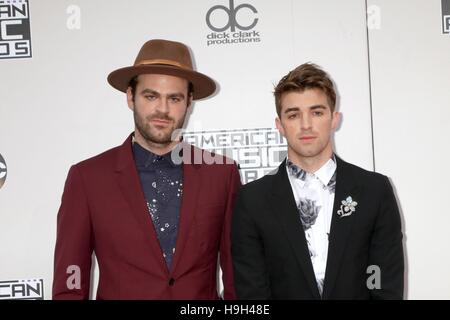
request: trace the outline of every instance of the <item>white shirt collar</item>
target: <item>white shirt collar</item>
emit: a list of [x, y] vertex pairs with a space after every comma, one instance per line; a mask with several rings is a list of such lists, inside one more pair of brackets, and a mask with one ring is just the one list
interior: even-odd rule
[[[307, 173], [307, 175], [311, 176], [311, 175], [316, 177], [322, 182], [324, 186], [327, 186], [334, 174], [337, 168], [336, 159], [335, 155], [333, 153], [332, 158], [331, 158], [315, 172], [313, 173]], [[299, 179], [298, 180], [298, 184], [299, 182], [301, 186], [304, 186], [305, 182]], [[287, 166], [287, 162], [289, 159], [287, 156], [286, 161], [286, 168]], [[289, 176], [289, 170], [287, 170], [288, 174]], [[300, 169], [302, 168], [298, 166]]]
[[330, 158], [322, 167], [317, 170], [314, 174], [326, 187], [328, 184], [335, 172], [337, 167], [336, 161], [334, 156], [333, 154], [333, 158]]

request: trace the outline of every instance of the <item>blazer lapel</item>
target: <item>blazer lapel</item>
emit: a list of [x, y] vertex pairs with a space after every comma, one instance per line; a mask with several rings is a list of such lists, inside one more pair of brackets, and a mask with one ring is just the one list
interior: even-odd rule
[[343, 200], [344, 200], [350, 195], [354, 201], [358, 201], [358, 197], [360, 190], [356, 180], [352, 175], [351, 166], [337, 157], [336, 188], [335, 196], [332, 214], [332, 218], [330, 230], [327, 262], [324, 285], [323, 298], [326, 299], [330, 296], [339, 270], [346, 245], [350, 234], [351, 228], [354, 218], [354, 214], [358, 214], [357, 210], [350, 216], [340, 217], [337, 213], [341, 206]]
[[[192, 223], [193, 223], [197, 205], [201, 181], [197, 176], [200, 165], [195, 163], [193, 153], [200, 152], [202, 151], [189, 145], [185, 145], [182, 151], [188, 151], [188, 156], [183, 152], [183, 190], [178, 231], [174, 256], [174, 258], [171, 269], [173, 273], [180, 260], [188, 238]], [[186, 161], [187, 158], [190, 161]]]
[[306, 240], [299, 216], [295, 200], [286, 170], [286, 160], [284, 160], [278, 168], [278, 172], [276, 173], [273, 188], [271, 205], [274, 213], [279, 219], [285, 231], [290, 244], [301, 268], [305, 275], [311, 291], [316, 299], [320, 299], [320, 294], [318, 290], [314, 272], [308, 249]]
[[120, 189], [130, 208], [132, 214], [138, 223], [145, 235], [148, 245], [155, 256], [156, 261], [158, 261], [161, 270], [168, 274], [168, 270], [165, 262], [163, 256], [155, 230], [149, 214], [144, 194], [141, 187], [140, 180], [133, 157], [131, 135], [128, 138], [120, 148], [116, 168], [117, 179]]

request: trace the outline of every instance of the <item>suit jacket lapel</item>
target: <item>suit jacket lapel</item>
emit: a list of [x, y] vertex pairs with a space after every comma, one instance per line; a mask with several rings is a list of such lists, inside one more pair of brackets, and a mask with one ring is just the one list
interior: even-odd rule
[[120, 148], [116, 168], [117, 180], [121, 191], [123, 195], [130, 207], [130, 211], [138, 223], [145, 235], [148, 245], [155, 256], [156, 261], [159, 263], [161, 271], [162, 269], [168, 275], [168, 270], [165, 262], [162, 253], [154, 226], [148, 211], [144, 193], [143, 193], [139, 177], [134, 160], [132, 149], [131, 134]]
[[315, 298], [320, 299], [320, 295], [318, 290], [314, 272], [305, 236], [299, 216], [295, 200], [286, 170], [286, 160], [284, 160], [278, 168], [278, 172], [276, 173], [273, 188], [271, 205], [274, 213], [279, 219], [285, 231], [290, 244], [302, 270], [306, 278], [310, 288]]
[[183, 190], [178, 231], [176, 243], [176, 247], [174, 255], [172, 266], [173, 273], [180, 260], [188, 238], [195, 215], [198, 197], [201, 184], [201, 180], [197, 176], [200, 165], [195, 163], [193, 154], [196, 152], [201, 152], [201, 150], [189, 145], [185, 144], [182, 149], [188, 153], [183, 152]]
[[354, 201], [358, 201], [358, 196], [360, 192], [360, 188], [357, 183], [356, 179], [353, 177], [350, 165], [336, 157], [337, 161], [336, 188], [329, 239], [329, 245], [326, 270], [324, 283], [323, 298], [326, 299], [330, 296], [339, 270], [346, 245], [350, 234], [351, 228], [354, 218], [353, 214], [358, 214], [357, 209], [352, 215], [344, 217], [340, 217], [337, 213], [341, 206], [343, 200], [350, 196], [352, 197]]

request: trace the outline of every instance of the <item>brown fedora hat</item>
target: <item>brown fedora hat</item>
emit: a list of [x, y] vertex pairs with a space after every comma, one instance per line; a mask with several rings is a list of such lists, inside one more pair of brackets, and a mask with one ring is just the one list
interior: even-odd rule
[[193, 70], [192, 59], [188, 47], [183, 43], [159, 39], [155, 39], [146, 42], [139, 51], [133, 66], [121, 68], [110, 73], [107, 79], [110, 84], [115, 88], [126, 93], [130, 80], [134, 77], [141, 74], [162, 74], [180, 77], [186, 79], [192, 83], [194, 89], [193, 96], [193, 100], [204, 98], [214, 93], [216, 89], [216, 84], [211, 78], [203, 74]]

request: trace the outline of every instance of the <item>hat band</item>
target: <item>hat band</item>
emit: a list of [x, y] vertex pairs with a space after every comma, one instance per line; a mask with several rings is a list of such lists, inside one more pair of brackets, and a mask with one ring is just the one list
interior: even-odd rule
[[163, 64], [176, 66], [181, 68], [190, 70], [193, 69], [189, 67], [178, 62], [173, 60], [163, 59], [151, 59], [147, 60], [143, 60], [135, 64], [137, 65], [144, 65]]

